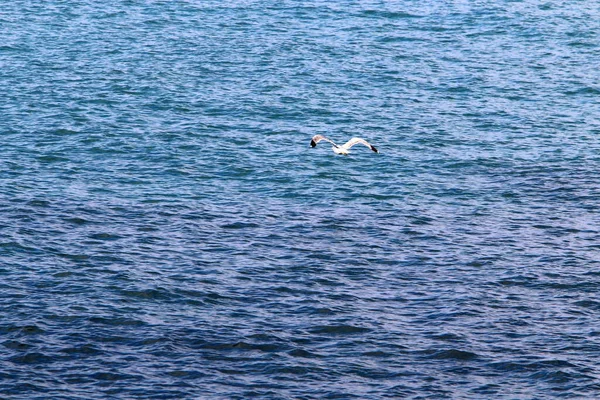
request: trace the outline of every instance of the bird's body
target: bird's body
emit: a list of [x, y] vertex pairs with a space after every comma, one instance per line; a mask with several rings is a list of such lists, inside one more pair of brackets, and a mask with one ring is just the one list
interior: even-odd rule
[[363, 139], [354, 137], [344, 144], [345, 145], [340, 146], [334, 143], [334, 142], [322, 135], [314, 135], [310, 143], [310, 147], [315, 147], [319, 142], [323, 140], [328, 142], [332, 144], [332, 150], [337, 154], [348, 155], [349, 149], [353, 146], [357, 144], [362, 144], [370, 148], [374, 152], [378, 153], [378, 150], [373, 146]]

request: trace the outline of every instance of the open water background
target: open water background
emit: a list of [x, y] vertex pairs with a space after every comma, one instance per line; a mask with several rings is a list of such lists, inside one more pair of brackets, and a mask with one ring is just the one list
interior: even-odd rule
[[[9, 399], [192, 398], [237, 399], [498, 398], [525, 399], [600, 398], [600, 41], [600, 7], [593, 1], [230, 1], [14, 0], [0, 5], [0, 397]], [[365, 137], [381, 150], [379, 155], [357, 145], [348, 157], [336, 156], [325, 144], [309, 149], [310, 137], [319, 132], [341, 143], [353, 136]]]

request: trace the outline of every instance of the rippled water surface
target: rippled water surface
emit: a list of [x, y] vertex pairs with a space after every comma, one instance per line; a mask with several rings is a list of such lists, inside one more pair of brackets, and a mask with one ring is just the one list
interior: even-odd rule
[[[14, 1], [0, 6], [0, 397], [13, 399], [186, 398], [248, 399], [485, 398], [600, 398], [600, 72], [600, 10], [594, 2], [510, 1], [297, 2], [293, 1]], [[380, 155], [356, 145], [349, 156], [334, 155], [329, 145], [307, 146], [315, 133], [340, 142], [359, 135], [379, 147]]]

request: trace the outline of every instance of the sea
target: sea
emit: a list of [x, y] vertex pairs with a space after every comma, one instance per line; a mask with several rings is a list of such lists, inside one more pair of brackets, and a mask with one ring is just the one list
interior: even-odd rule
[[[294, 1], [290, 0], [3, 0], [0, 5], [0, 399], [27, 399], [596, 399], [600, 398], [600, 9], [594, 1], [527, 0]], [[369, 141], [380, 153], [358, 144], [346, 155], [337, 155], [324, 140], [311, 149], [311, 138], [318, 133], [341, 145], [355, 136]]]

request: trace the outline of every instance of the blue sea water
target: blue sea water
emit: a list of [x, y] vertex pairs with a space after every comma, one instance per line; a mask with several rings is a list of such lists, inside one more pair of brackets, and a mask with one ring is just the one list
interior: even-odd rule
[[[369, 399], [600, 398], [600, 10], [594, 1], [305, 1], [13, 0], [0, 6], [0, 398], [13, 399], [248, 399]], [[380, 155], [356, 145], [349, 156], [337, 156], [325, 143], [309, 148], [310, 137], [321, 133], [340, 143], [359, 135], [379, 148]]]

